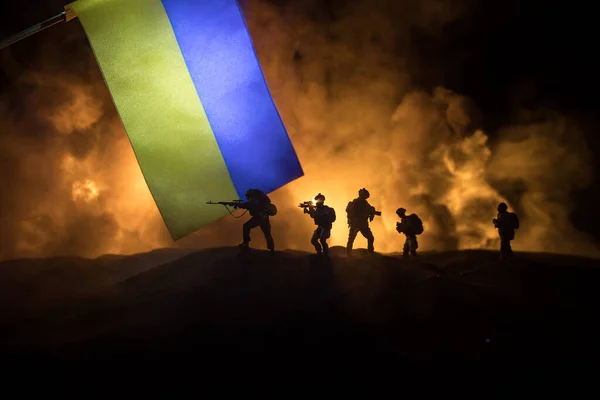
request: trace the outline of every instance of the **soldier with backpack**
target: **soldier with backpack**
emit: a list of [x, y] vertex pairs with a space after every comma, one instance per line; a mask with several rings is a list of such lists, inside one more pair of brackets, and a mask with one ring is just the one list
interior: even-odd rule
[[421, 219], [415, 214], [406, 215], [406, 209], [400, 208], [395, 212], [402, 220], [395, 225], [398, 232], [405, 235], [406, 239], [403, 249], [403, 257], [408, 257], [410, 253], [415, 258], [417, 255], [416, 251], [418, 247], [417, 235], [423, 233], [423, 225]]
[[269, 218], [277, 214], [277, 209], [268, 196], [263, 191], [256, 189], [249, 189], [245, 194], [247, 201], [237, 206], [237, 208], [247, 209], [251, 217], [243, 226], [243, 243], [238, 246], [244, 250], [249, 250], [250, 230], [256, 227], [260, 227], [265, 237], [268, 249], [274, 255], [274, 242], [271, 233], [271, 226]]
[[508, 212], [508, 207], [506, 203], [503, 202], [498, 205], [498, 213], [497, 218], [493, 219], [493, 224], [498, 230], [501, 241], [500, 252], [501, 250], [501, 261], [508, 261], [513, 258], [513, 253], [510, 242], [514, 239], [516, 229], [519, 229], [519, 220], [517, 215], [513, 212]]
[[334, 209], [324, 204], [325, 198], [324, 194], [318, 193], [314, 199], [315, 203], [314, 207], [308, 207], [304, 208], [304, 212], [310, 215], [317, 227], [311, 239], [311, 243], [319, 255], [323, 254], [327, 257], [329, 248], [326, 241], [330, 236], [333, 222], [336, 220], [336, 214]]
[[359, 197], [348, 203], [346, 210], [348, 218], [349, 234], [347, 245], [347, 254], [350, 255], [352, 250], [353, 244], [356, 237], [359, 231], [367, 240], [368, 244], [367, 248], [369, 253], [374, 254], [374, 237], [369, 226], [369, 222], [372, 222], [376, 215], [380, 216], [382, 212], [374, 210], [376, 209], [369, 204], [367, 200], [370, 196], [370, 194], [365, 188], [361, 188], [358, 193]]

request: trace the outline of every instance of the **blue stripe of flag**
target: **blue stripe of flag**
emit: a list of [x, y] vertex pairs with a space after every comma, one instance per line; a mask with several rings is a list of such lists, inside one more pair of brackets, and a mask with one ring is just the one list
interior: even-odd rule
[[189, 71], [236, 189], [240, 197], [250, 188], [258, 188], [268, 193], [303, 175], [301, 165], [269, 91], [240, 8], [236, 0], [162, 0]]

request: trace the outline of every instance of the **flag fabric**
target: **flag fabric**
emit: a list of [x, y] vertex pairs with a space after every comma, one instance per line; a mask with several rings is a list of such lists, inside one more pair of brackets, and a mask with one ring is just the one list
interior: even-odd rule
[[173, 239], [177, 240], [222, 217], [227, 211], [222, 207], [206, 205], [209, 200], [229, 201], [243, 197], [248, 188], [257, 188], [269, 193], [302, 176], [303, 170], [269, 91], [240, 8], [236, 0], [79, 0], [66, 6], [75, 11], [83, 26], [130, 141], [144, 177]]

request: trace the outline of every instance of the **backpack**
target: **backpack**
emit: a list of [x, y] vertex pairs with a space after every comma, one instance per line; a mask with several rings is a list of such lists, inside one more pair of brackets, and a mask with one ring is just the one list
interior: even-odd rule
[[321, 225], [332, 224], [336, 219], [336, 215], [334, 209], [328, 206], [322, 206], [324, 207], [315, 209], [313, 216], [316, 225]]
[[259, 204], [262, 206], [260, 206], [268, 216], [275, 216], [277, 213], [277, 208], [271, 201], [268, 195], [265, 193], [259, 190], [255, 191], [260, 197]]
[[336, 220], [336, 214], [334, 209], [330, 207], [328, 207], [329, 219], [331, 223], [335, 222]]
[[519, 221], [518, 217], [515, 213], [511, 212], [510, 214], [512, 218], [513, 228], [515, 229], [519, 229]]
[[266, 211], [269, 216], [275, 216], [277, 213], [277, 208], [275, 205], [275, 204], [269, 202], [269, 203], [266, 208]]
[[408, 216], [410, 228], [411, 232], [415, 235], [419, 235], [423, 233], [424, 230], [422, 221], [421, 220], [416, 214], [412, 214]]
[[350, 201], [347, 206], [346, 208], [346, 212], [348, 216], [348, 218], [352, 218], [350, 217], [353, 216], [354, 210], [354, 201]]
[[500, 214], [498, 218], [499, 222], [499, 227], [500, 229], [509, 230], [519, 229], [519, 221], [518, 217], [515, 213], [511, 212], [510, 213]]
[[359, 199], [355, 199], [349, 203], [346, 209], [348, 221], [359, 221], [366, 220], [369, 216], [368, 207], [369, 207], [366, 201]]

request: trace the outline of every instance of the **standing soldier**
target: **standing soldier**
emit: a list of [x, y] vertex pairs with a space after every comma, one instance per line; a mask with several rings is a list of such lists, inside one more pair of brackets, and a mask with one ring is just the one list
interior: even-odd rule
[[367, 240], [369, 253], [374, 253], [374, 237], [369, 226], [369, 222], [372, 222], [375, 216], [380, 216], [381, 212], [375, 210], [375, 208], [369, 204], [367, 200], [370, 196], [370, 193], [364, 188], [359, 190], [357, 198], [348, 203], [346, 210], [348, 218], [349, 234], [347, 245], [347, 255], [351, 254], [354, 241], [359, 231]]
[[237, 208], [247, 209], [251, 217], [243, 226], [243, 242], [238, 246], [245, 251], [249, 249], [250, 235], [251, 228], [260, 227], [265, 237], [267, 246], [271, 253], [274, 254], [274, 242], [271, 233], [271, 226], [269, 217], [276, 215], [277, 209], [266, 194], [260, 190], [256, 189], [249, 189], [245, 194], [247, 201], [237, 206]]
[[410, 253], [415, 258], [417, 255], [416, 251], [418, 247], [417, 235], [423, 233], [423, 225], [421, 219], [415, 214], [406, 215], [406, 209], [400, 208], [395, 212], [402, 220], [395, 225], [398, 233], [404, 234], [406, 238], [403, 249], [403, 257], [408, 257]]
[[514, 239], [516, 229], [519, 229], [519, 220], [516, 214], [512, 212], [508, 212], [508, 207], [506, 203], [503, 202], [498, 205], [498, 214], [496, 219], [493, 219], [493, 224], [498, 230], [501, 241], [500, 252], [501, 250], [501, 261], [507, 261], [512, 260], [513, 254], [510, 242]]
[[314, 199], [314, 205], [308, 202], [300, 205], [304, 208], [304, 212], [310, 215], [317, 227], [311, 239], [311, 243], [319, 255], [323, 254], [327, 257], [329, 248], [326, 241], [330, 236], [333, 222], [336, 220], [336, 214], [334, 209], [324, 204], [325, 198], [324, 194], [318, 193]]

